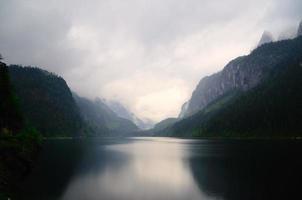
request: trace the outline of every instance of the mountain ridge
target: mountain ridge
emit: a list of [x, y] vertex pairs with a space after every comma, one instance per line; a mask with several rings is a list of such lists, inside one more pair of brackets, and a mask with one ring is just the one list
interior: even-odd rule
[[85, 131], [86, 135], [93, 136], [125, 136], [134, 134], [138, 131], [138, 127], [131, 121], [127, 119], [120, 117], [108, 106], [100, 98], [96, 98], [94, 101], [87, 98], [81, 97], [74, 92], [73, 91], [73, 96], [78, 105], [81, 112], [81, 115], [85, 122], [86, 122], [87, 128]]
[[83, 122], [80, 116], [78, 108], [72, 96], [72, 94], [67, 84], [63, 78], [53, 73], [34, 67], [25, 67], [17, 65], [9, 65], [9, 71], [12, 84], [15, 90], [16, 95], [19, 100], [21, 110], [27, 120], [27, 122], [36, 128], [45, 136], [77, 136], [81, 135], [81, 131], [83, 124]]
[[[281, 61], [287, 57], [289, 53], [287, 52], [277, 52], [282, 51], [282, 47], [276, 45], [276, 49], [267, 50], [270, 43], [261, 45], [261, 46], [252, 51], [249, 55], [245, 56], [241, 56], [234, 59], [227, 64], [221, 71], [209, 76], [203, 77], [193, 92], [189, 102], [187, 111], [184, 113], [184, 117], [187, 117], [201, 110], [215, 99], [231, 90], [238, 89], [244, 91], [248, 90], [254, 87], [262, 80], [266, 78], [267, 74], [275, 64]], [[267, 59], [267, 57], [275, 56], [274, 58]], [[286, 45], [287, 43], [283, 43]]]
[[[301, 85], [302, 65], [302, 36], [291, 40], [285, 40], [271, 43], [260, 46], [247, 56], [241, 57], [230, 62], [222, 71], [233, 62], [241, 62], [254, 63], [261, 63], [258, 66], [264, 67], [264, 75], [251, 87], [243, 87], [239, 84], [240, 87], [233, 87], [216, 96], [199, 110], [174, 124], [162, 131], [167, 136], [183, 136], [226, 137], [231, 136], [236, 137], [251, 137], [255, 136], [260, 137], [273, 137], [277, 136], [284, 137], [293, 137], [301, 135], [302, 113], [302, 96], [299, 91], [302, 91]], [[251, 66], [241, 63], [241, 67], [249, 68]], [[216, 73], [213, 77], [217, 77], [220, 73]], [[209, 79], [209, 77], [202, 79], [205, 80]]]
[[153, 127], [154, 123], [149, 120], [143, 120], [136, 116], [134, 113], [130, 112], [128, 108], [127, 108], [121, 103], [117, 101], [109, 100], [104, 99], [103, 102], [120, 117], [131, 121], [139, 127], [140, 129], [145, 130]]
[[270, 32], [266, 31], [264, 31], [259, 42], [258, 43], [257, 47], [261, 47], [260, 46], [265, 44], [268, 43], [272, 42], [274, 41], [273, 36]]

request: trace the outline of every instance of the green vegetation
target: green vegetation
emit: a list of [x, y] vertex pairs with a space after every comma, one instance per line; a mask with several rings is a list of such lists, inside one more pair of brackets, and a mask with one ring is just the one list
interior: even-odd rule
[[26, 128], [14, 135], [8, 135], [4, 133], [0, 133], [0, 197], [4, 198], [12, 193], [14, 193], [16, 189], [16, 185], [24, 176], [28, 174], [31, 169], [36, 156], [40, 147], [42, 140], [42, 136], [38, 133], [36, 129], [32, 128]]
[[152, 130], [152, 131], [157, 133], [157, 135], [163, 135], [161, 134], [165, 135], [164, 132], [161, 132], [164, 130], [170, 126], [171, 126], [179, 120], [176, 118], [168, 118], [166, 119], [165, 119], [156, 124]]
[[267, 44], [262, 46], [251, 53], [249, 60], [257, 59], [258, 55], [265, 53], [269, 55], [268, 60], [281, 53], [286, 54], [285, 59], [273, 66], [269, 72], [268, 78], [266, 79], [256, 87], [246, 92], [235, 91], [221, 97], [196, 114], [180, 121], [169, 127], [164, 131], [167, 135], [180, 136], [213, 137], [283, 137], [297, 137], [302, 136], [302, 65], [302, 37], [296, 39]]
[[119, 117], [107, 106], [100, 100], [94, 101], [80, 97], [75, 94], [73, 95], [70, 90], [64, 79], [54, 74], [38, 68], [13, 65], [9, 67], [9, 71], [14, 88], [19, 99], [21, 111], [24, 115], [26, 122], [34, 127], [46, 137], [58, 137], [99, 136], [115, 136], [137, 131], [137, 126], [130, 121]]
[[0, 62], [0, 116], [1, 114], [0, 123], [0, 128], [1, 126], [0, 132], [2, 132], [8, 134], [12, 134], [12, 132], [15, 132], [20, 130], [23, 126], [23, 119], [18, 108], [17, 104], [17, 98], [14, 94], [12, 88], [9, 75], [8, 68], [4, 63]]
[[39, 148], [42, 138], [37, 130], [24, 125], [24, 121], [19, 108], [18, 102], [10, 82], [10, 78], [8, 68], [4, 63], [0, 62], [0, 198], [6, 198], [15, 189], [14, 185], [30, 170], [33, 160]]
[[108, 106], [99, 99], [92, 101], [86, 98], [80, 97], [76, 94], [73, 94], [75, 100], [81, 112], [81, 115], [85, 123], [85, 127], [84, 131], [85, 135], [90, 136], [125, 136], [130, 134], [134, 134], [138, 129], [136, 125], [132, 122], [130, 120], [118, 117]]
[[20, 106], [22, 113], [23, 113], [27, 123], [33, 126], [46, 137], [70, 136], [71, 137], [80, 135], [83, 127], [83, 122], [81, 118], [79, 110], [72, 96], [71, 92], [63, 78], [59, 77], [56, 75], [40, 69], [31, 67], [24, 67], [13, 65], [9, 67], [12, 83], [15, 89], [16, 93], [20, 100]]

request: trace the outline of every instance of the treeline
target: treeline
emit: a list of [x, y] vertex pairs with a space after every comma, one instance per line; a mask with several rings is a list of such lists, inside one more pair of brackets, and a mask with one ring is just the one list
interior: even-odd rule
[[0, 121], [1, 133], [13, 134], [13, 133], [17, 132], [22, 129], [24, 121], [18, 106], [17, 99], [16, 95], [14, 93], [11, 85], [9, 73], [8, 68], [5, 63], [0, 62], [0, 114], [1, 116]]
[[93, 101], [73, 94], [63, 78], [57, 75], [35, 67], [25, 67], [17, 65], [12, 65], [8, 66], [4, 63], [0, 61], [0, 200], [3, 195], [7, 199], [7, 194], [13, 193], [15, 183], [25, 174], [31, 169], [32, 162], [38, 150], [43, 137], [74, 137], [107, 136], [124, 136], [135, 133], [138, 129], [136, 125], [129, 120], [118, 117], [111, 109], [100, 100]]
[[21, 111], [24, 115], [26, 119], [26, 122], [38, 129], [45, 137], [66, 136], [72, 137], [80, 135], [81, 130], [84, 125], [80, 115], [79, 110], [74, 100], [71, 92], [64, 79], [54, 74], [38, 68], [30, 67], [25, 67], [14, 65], [9, 66], [9, 71], [14, 89], [19, 100]]
[[12, 86], [7, 65], [0, 60], [0, 199], [3, 198], [7, 199], [9, 195], [15, 190], [15, 185], [24, 175], [28, 173], [31, 168], [33, 160], [39, 148], [41, 141], [41, 136], [36, 129], [28, 125], [19, 107], [19, 101]]
[[248, 58], [249, 62], [257, 62], [259, 55], [268, 54], [264, 61], [269, 62], [277, 56], [283, 54], [284, 59], [272, 66], [268, 74], [267, 78], [256, 87], [246, 92], [240, 91], [233, 91], [221, 97], [196, 114], [192, 116], [175, 123], [174, 125], [163, 131], [166, 135], [181, 136], [212, 137], [298, 137], [302, 136], [302, 69], [301, 65], [302, 61], [302, 36], [296, 39], [267, 44], [260, 47], [252, 52]]
[[73, 96], [75, 100], [78, 107], [79, 107], [82, 118], [85, 123], [85, 128], [82, 133], [86, 136], [97, 136], [101, 137], [116, 136], [123, 136], [134, 135], [138, 131], [138, 127], [131, 121], [127, 119], [119, 117], [116, 113], [111, 110], [101, 99], [92, 100], [82, 97], [81, 97], [74, 93]]
[[132, 121], [119, 117], [103, 102], [99, 99], [94, 101], [89, 99], [78, 96], [75, 92], [73, 94], [63, 78], [57, 75], [35, 67], [25, 67], [17, 65], [12, 65], [8, 67], [12, 85], [19, 100], [20, 107], [20, 111], [25, 117], [25, 123], [29, 124], [36, 128], [45, 137], [93, 137], [97, 136], [101, 137], [106, 136], [124, 136], [134, 134], [139, 129]]

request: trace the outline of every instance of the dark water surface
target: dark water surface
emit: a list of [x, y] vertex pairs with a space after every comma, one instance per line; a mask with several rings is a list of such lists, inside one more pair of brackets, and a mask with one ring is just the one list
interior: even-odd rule
[[44, 147], [37, 164], [31, 175], [26, 179], [21, 187], [22, 191], [20, 199], [44, 200], [48, 199], [71, 200], [179, 200], [224, 199], [228, 200], [283, 199], [301, 199], [302, 185], [302, 142], [291, 140], [243, 140], [196, 140], [165, 138], [125, 138], [123, 139], [57, 140], [51, 140], [45, 141]]

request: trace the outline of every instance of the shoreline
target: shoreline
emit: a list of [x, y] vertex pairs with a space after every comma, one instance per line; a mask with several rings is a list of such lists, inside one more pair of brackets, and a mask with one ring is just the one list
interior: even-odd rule
[[179, 137], [175, 136], [171, 137], [167, 136], [125, 136], [123, 137], [82, 137], [78, 138], [68, 137], [45, 137], [44, 136], [43, 141], [50, 140], [73, 140], [92, 139], [110, 139], [133, 138], [169, 138], [184, 139], [203, 140], [302, 140], [302, 138], [301, 136], [293, 137]]

